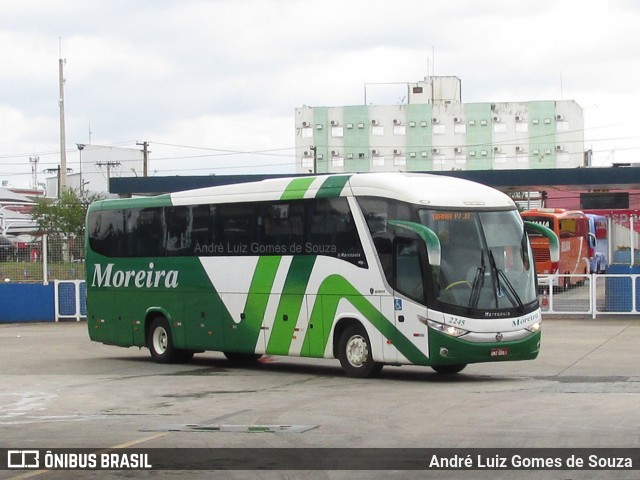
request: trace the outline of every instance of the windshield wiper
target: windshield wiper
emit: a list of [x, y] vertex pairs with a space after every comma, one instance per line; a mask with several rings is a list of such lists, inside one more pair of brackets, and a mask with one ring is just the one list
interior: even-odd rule
[[522, 311], [524, 311], [524, 305], [517, 292], [503, 271], [498, 269], [491, 249], [489, 249], [489, 259], [492, 270], [494, 272], [496, 280], [494, 283], [496, 287], [495, 291], [496, 299], [496, 308], [498, 305], [498, 290], [500, 289], [501, 279], [506, 289], [503, 291], [511, 303]]
[[482, 289], [484, 285], [484, 278], [486, 267], [484, 257], [484, 250], [481, 253], [481, 266], [477, 268], [474, 278], [468, 307], [471, 309], [476, 309], [480, 298], [480, 294]]

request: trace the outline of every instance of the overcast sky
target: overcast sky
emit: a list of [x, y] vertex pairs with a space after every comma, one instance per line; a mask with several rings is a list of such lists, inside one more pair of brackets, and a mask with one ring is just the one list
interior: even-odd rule
[[[596, 167], [618, 162], [640, 162], [640, 2], [633, 0], [438, 1], [416, 0], [299, 0], [66, 0], [0, 0], [0, 178], [15, 186], [29, 186], [31, 178], [29, 157], [40, 156], [39, 170], [59, 165], [58, 58], [65, 58], [65, 95], [67, 162], [75, 170], [79, 164], [76, 143], [135, 147], [136, 142], [150, 141], [150, 175], [190, 175], [294, 172], [295, 150], [294, 109], [303, 106], [335, 106], [363, 104], [364, 83], [415, 82], [430, 74], [458, 76], [462, 81], [463, 102], [490, 102], [575, 99], [585, 112], [585, 148], [593, 148]], [[390, 87], [372, 87], [366, 100], [371, 103], [395, 103], [402, 97]]]

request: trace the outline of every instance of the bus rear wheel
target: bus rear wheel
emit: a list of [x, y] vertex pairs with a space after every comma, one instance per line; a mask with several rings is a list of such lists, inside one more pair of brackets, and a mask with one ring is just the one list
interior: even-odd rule
[[154, 360], [159, 363], [168, 363], [181, 362], [188, 363], [194, 355], [194, 351], [176, 349], [173, 344], [172, 333], [168, 321], [163, 317], [157, 317], [152, 320], [148, 333], [147, 345]]
[[444, 375], [451, 375], [456, 374], [463, 370], [468, 364], [455, 364], [453, 365], [439, 365], [431, 366], [431, 368], [439, 374]]
[[377, 376], [382, 369], [383, 364], [374, 361], [371, 352], [370, 341], [365, 329], [359, 324], [355, 324], [346, 328], [340, 337], [338, 345], [338, 355], [341, 365], [347, 376], [357, 378], [369, 378]]

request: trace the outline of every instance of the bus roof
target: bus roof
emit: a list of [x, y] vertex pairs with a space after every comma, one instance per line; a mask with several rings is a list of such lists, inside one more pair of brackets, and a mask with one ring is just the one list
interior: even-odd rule
[[125, 207], [141, 207], [146, 202], [155, 205], [189, 205], [205, 203], [223, 203], [286, 200], [307, 198], [349, 196], [376, 196], [390, 198], [426, 206], [456, 208], [491, 208], [510, 209], [515, 208], [514, 202], [505, 194], [487, 186], [458, 178], [418, 173], [387, 172], [375, 173], [324, 175], [269, 179], [256, 182], [210, 187], [173, 193], [156, 197], [142, 197], [118, 200], [107, 200], [100, 202], [102, 208]]

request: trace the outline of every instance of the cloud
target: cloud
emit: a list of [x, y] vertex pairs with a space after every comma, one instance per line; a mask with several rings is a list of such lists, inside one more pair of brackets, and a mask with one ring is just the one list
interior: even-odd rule
[[[626, 0], [601, 1], [589, 0], [464, 1], [426, 2], [419, 0], [388, 2], [369, 0], [306, 2], [294, 0], [153, 0], [125, 1], [72, 0], [59, 4], [41, 0], [4, 2], [0, 6], [0, 55], [6, 67], [0, 73], [0, 109], [4, 131], [0, 163], [4, 175], [19, 184], [29, 171], [28, 156], [36, 152], [56, 152], [59, 148], [58, 63], [61, 42], [65, 66], [65, 102], [68, 151], [77, 142], [88, 143], [90, 125], [93, 143], [130, 146], [143, 139], [155, 142], [152, 155], [165, 173], [199, 172], [202, 166], [229, 167], [231, 173], [240, 167], [274, 169], [274, 164], [290, 161], [293, 170], [294, 108], [302, 106], [338, 106], [364, 103], [365, 83], [368, 103], [402, 101], [402, 87], [380, 85], [385, 83], [418, 81], [431, 73], [460, 77], [464, 102], [574, 99], [585, 108], [587, 145], [593, 145], [601, 161], [637, 158], [640, 148], [638, 116], [634, 105], [640, 104], [637, 82], [640, 52], [635, 32], [640, 19], [640, 4]], [[278, 155], [242, 154], [202, 157], [200, 149], [172, 147], [168, 145], [194, 146], [241, 152], [278, 149]], [[56, 155], [45, 155], [53, 163]]]

